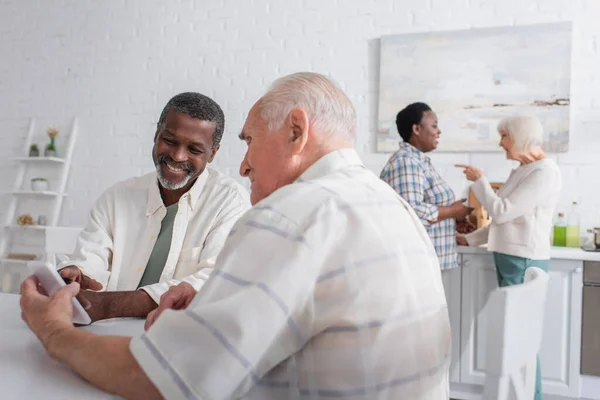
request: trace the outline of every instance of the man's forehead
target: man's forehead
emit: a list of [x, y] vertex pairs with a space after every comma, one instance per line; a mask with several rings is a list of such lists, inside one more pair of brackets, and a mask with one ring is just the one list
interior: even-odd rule
[[265, 123], [260, 116], [258, 111], [255, 105], [249, 112], [244, 125], [242, 132], [247, 134], [259, 127]]

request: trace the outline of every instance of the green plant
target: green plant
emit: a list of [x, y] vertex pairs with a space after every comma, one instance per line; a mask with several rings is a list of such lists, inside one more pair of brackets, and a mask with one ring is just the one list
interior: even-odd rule
[[38, 146], [36, 144], [32, 144], [30, 147], [30, 151], [39, 151]]
[[43, 178], [35, 178], [31, 179], [32, 183], [34, 181], [46, 181], [47, 183], [47, 179]]

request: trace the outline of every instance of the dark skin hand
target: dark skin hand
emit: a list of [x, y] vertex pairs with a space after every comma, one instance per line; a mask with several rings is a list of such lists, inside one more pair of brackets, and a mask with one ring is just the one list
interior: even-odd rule
[[458, 221], [463, 220], [473, 211], [473, 208], [466, 206], [463, 204], [467, 199], [462, 199], [457, 201], [456, 201], [449, 206], [440, 206], [438, 210], [438, 217], [437, 222], [445, 220], [445, 219], [454, 218]]
[[88, 314], [93, 322], [104, 319], [132, 317], [137, 318], [144, 318], [158, 306], [144, 290], [115, 292], [97, 292], [103, 288], [102, 284], [84, 275], [78, 267], [74, 266], [69, 266], [60, 270], [59, 273], [66, 283], [77, 282], [80, 286], [80, 290], [76, 297]]
[[61, 269], [59, 272], [60, 275], [64, 280], [66, 284], [70, 284], [72, 282], [77, 282], [80, 286], [80, 290], [89, 290], [98, 291], [102, 289], [103, 285], [99, 282], [91, 278], [84, 275], [80, 269], [76, 266], [71, 265]]

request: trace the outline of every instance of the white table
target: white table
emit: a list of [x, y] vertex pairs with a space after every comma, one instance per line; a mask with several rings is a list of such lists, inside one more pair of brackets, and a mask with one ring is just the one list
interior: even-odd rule
[[[21, 319], [18, 295], [0, 293], [0, 400], [27, 399], [59, 400], [68, 399], [111, 399], [115, 397], [92, 386], [79, 377], [67, 367], [49, 357], [40, 342]], [[95, 323], [88, 327], [80, 328], [99, 334], [133, 336], [143, 332], [143, 319], [115, 319]]]

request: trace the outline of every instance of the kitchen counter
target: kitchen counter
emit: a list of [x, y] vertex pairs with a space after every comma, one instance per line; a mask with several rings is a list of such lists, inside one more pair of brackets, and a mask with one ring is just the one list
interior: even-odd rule
[[[591, 252], [585, 251], [579, 248], [556, 247], [552, 247], [551, 254], [552, 259], [580, 260], [587, 261], [600, 261], [600, 252]], [[460, 254], [488, 254], [487, 246], [469, 247], [471, 246], [457, 246], [457, 252]]]

